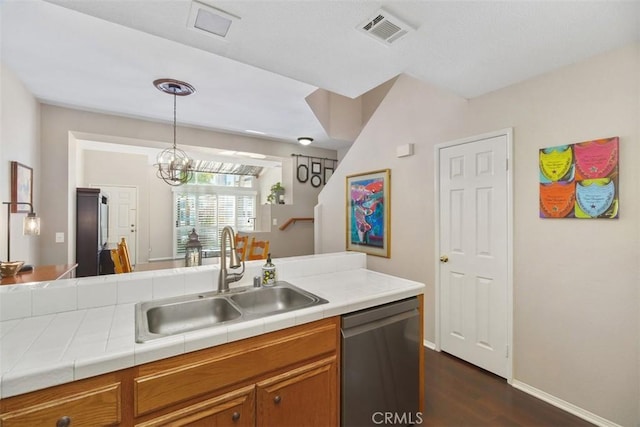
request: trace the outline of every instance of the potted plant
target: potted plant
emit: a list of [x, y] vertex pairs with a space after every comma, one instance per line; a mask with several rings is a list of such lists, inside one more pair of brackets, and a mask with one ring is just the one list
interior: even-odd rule
[[275, 183], [277, 184], [272, 185], [270, 189], [270, 193], [267, 197], [267, 202], [274, 204], [284, 204], [284, 195], [285, 189], [280, 182]]

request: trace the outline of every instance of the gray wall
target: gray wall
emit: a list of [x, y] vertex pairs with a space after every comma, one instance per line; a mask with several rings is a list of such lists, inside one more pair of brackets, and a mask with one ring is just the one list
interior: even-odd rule
[[[321, 218], [318, 246], [326, 253], [345, 249], [345, 175], [383, 168], [391, 168], [391, 259], [368, 256], [368, 268], [425, 282], [425, 338], [435, 341], [435, 290], [434, 145], [509, 127], [514, 129], [514, 327], [514, 380], [617, 424], [634, 427], [640, 424], [639, 363], [640, 197], [640, 45], [635, 44], [468, 101], [407, 76], [401, 76], [371, 118], [319, 198]], [[620, 136], [620, 218], [615, 220], [540, 220], [538, 212], [538, 149], [545, 147], [579, 142], [613, 136]], [[415, 156], [397, 159], [396, 146], [414, 142]]]
[[[33, 201], [35, 212], [41, 217], [43, 207], [40, 201], [40, 184], [42, 175], [39, 152], [40, 134], [40, 110], [38, 102], [11, 70], [0, 64], [0, 96], [1, 100], [0, 121], [0, 202], [11, 202], [10, 181], [11, 172], [10, 161], [16, 161], [33, 169], [34, 188]], [[13, 213], [11, 217], [11, 259], [24, 261], [30, 264], [38, 264], [40, 260], [38, 250], [38, 244], [43, 237], [22, 236], [22, 223], [25, 213]], [[7, 217], [7, 205], [0, 205], [0, 260], [7, 260]], [[47, 223], [43, 221], [41, 226], [43, 231], [50, 229]]]
[[[78, 154], [76, 139], [88, 139], [97, 141], [128, 144], [132, 142], [154, 144], [159, 142], [170, 143], [173, 134], [171, 124], [166, 124], [111, 115], [76, 110], [43, 104], [41, 108], [42, 141], [40, 154], [42, 159], [47, 159], [42, 168], [42, 203], [46, 208], [43, 214], [51, 228], [46, 238], [41, 240], [41, 264], [62, 264], [74, 258], [74, 205], [75, 189], [84, 179], [78, 175], [74, 165], [83, 165], [83, 158]], [[182, 141], [188, 141], [190, 145], [251, 152], [284, 158], [284, 162], [290, 162], [292, 152], [321, 157], [335, 157], [335, 151], [309, 147], [302, 147], [297, 144], [216, 132], [193, 128], [179, 127], [178, 132]], [[164, 214], [171, 221], [171, 193], [162, 191], [167, 186], [158, 179], [148, 179], [149, 191], [147, 197], [157, 198], [158, 203], [164, 203], [167, 209], [160, 209], [157, 215], [150, 219], [148, 233], [152, 234], [167, 223], [158, 216]], [[311, 209], [321, 188], [314, 188], [309, 185], [299, 186], [292, 184], [292, 196], [296, 203], [308, 204]], [[64, 231], [69, 237], [66, 252], [54, 243], [54, 231]], [[150, 258], [166, 256], [168, 246], [151, 244]], [[283, 169], [283, 185], [287, 186], [287, 178]], [[288, 179], [292, 182], [292, 175], [289, 170]], [[141, 226], [145, 218], [139, 217]], [[139, 249], [144, 248], [142, 241]], [[308, 238], [313, 239], [312, 233]]]

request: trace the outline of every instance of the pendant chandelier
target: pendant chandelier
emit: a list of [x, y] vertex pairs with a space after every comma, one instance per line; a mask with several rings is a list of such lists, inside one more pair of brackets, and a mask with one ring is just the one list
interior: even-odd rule
[[177, 148], [176, 143], [176, 100], [177, 96], [187, 96], [195, 92], [195, 88], [188, 83], [172, 79], [158, 79], [153, 82], [154, 86], [162, 92], [173, 95], [174, 104], [173, 107], [173, 147], [162, 150], [158, 155], [155, 166], [158, 168], [156, 175], [170, 185], [175, 186], [183, 185], [191, 179], [193, 175], [193, 162], [183, 150]]

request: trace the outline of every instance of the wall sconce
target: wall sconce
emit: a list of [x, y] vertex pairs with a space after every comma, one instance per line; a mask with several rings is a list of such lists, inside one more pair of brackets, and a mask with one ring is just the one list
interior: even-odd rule
[[309, 137], [300, 137], [299, 136], [298, 141], [301, 145], [305, 145], [305, 146], [310, 144], [313, 142], [313, 138]]
[[[28, 205], [30, 209], [23, 221], [23, 235], [40, 235], [40, 218], [36, 216], [32, 204], [27, 202], [1, 202], [7, 206], [7, 262], [11, 262], [10, 251], [10, 233], [11, 229], [10, 225], [11, 215], [11, 206], [24, 205]], [[19, 270], [25, 270], [30, 268], [30, 266], [24, 266]]]

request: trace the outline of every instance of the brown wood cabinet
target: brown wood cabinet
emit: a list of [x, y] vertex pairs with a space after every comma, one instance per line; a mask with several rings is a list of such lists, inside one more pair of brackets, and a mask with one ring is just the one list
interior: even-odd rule
[[[249, 425], [284, 425], [277, 420], [284, 419], [291, 420], [289, 425], [317, 425], [330, 426], [339, 424], [339, 336], [340, 318], [335, 317], [176, 357], [144, 365], [134, 368], [134, 416], [138, 425], [184, 425], [178, 423], [152, 424], [156, 421], [187, 411], [193, 414], [199, 413], [200, 404], [206, 401], [214, 402], [229, 393], [238, 393], [246, 397], [242, 407], [220, 413], [220, 426], [231, 420], [237, 426], [239, 421], [250, 419], [243, 413], [250, 407], [254, 407], [254, 416]], [[250, 399], [246, 386], [256, 392]], [[319, 424], [303, 420], [326, 420]], [[240, 416], [238, 420], [233, 419], [234, 412]], [[309, 398], [299, 396], [305, 393]]]
[[97, 377], [1, 400], [0, 424], [4, 427], [30, 427], [39, 426], [76, 427], [115, 426], [120, 425], [122, 418], [122, 390], [123, 386], [121, 376], [117, 374], [109, 374]]
[[257, 406], [256, 425], [265, 427], [276, 426], [290, 426], [294, 427], [313, 426], [330, 426], [339, 424], [338, 413], [337, 382], [337, 359], [334, 355], [330, 357], [270, 378], [257, 384]]
[[334, 317], [130, 368], [121, 371], [0, 400], [0, 418], [3, 427], [52, 425], [69, 417], [71, 426], [135, 426], [140, 427], [173, 426], [337, 426], [339, 422], [339, 393], [340, 317]]
[[195, 427], [221, 427], [225, 426], [248, 427], [255, 425], [255, 393], [254, 386], [248, 386], [189, 406], [157, 417], [145, 422], [139, 423], [135, 427], [154, 427], [165, 426], [180, 427], [184, 426]]

